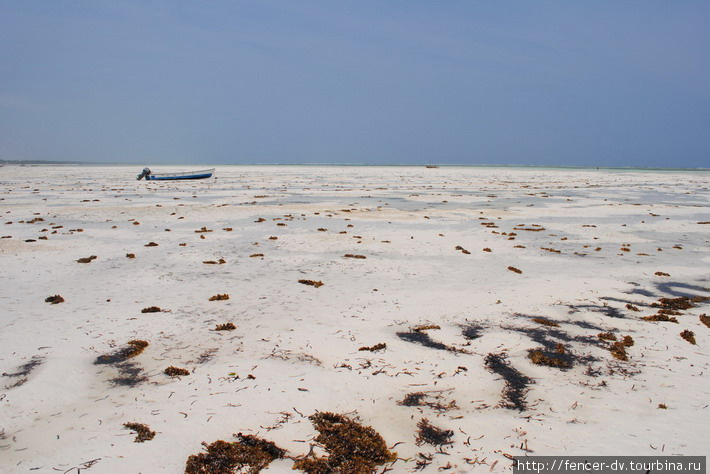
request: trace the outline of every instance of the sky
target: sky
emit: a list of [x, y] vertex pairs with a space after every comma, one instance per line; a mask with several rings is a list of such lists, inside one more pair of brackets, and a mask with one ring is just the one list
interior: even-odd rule
[[710, 1], [602, 0], [584, 1], [359, 0], [355, 1], [265, 0], [0, 0], [0, 159], [57, 160], [147, 164], [337, 163], [346, 164], [477, 164], [577, 166], [710, 167]]

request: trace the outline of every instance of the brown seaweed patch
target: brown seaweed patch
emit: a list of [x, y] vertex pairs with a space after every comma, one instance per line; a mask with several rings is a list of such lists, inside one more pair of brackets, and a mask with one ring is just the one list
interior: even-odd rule
[[127, 342], [127, 346], [111, 354], [102, 355], [97, 358], [94, 363], [98, 365], [113, 364], [119, 363], [136, 356], [142, 353], [149, 344], [147, 341], [141, 340], [132, 340]]
[[481, 249], [485, 252], [491, 252], [493, 251], [489, 248], [488, 247]]
[[485, 359], [485, 365], [488, 370], [502, 377], [506, 383], [502, 393], [503, 400], [499, 406], [510, 409], [516, 409], [523, 412], [527, 406], [525, 396], [528, 390], [528, 385], [534, 382], [529, 378], [510, 365], [506, 359], [504, 354], [497, 354], [489, 353]]
[[225, 293], [226, 294], [218, 294], [213, 296], [209, 298], [209, 301], [216, 301], [229, 300], [229, 295]]
[[127, 253], [126, 256], [127, 258], [132, 259], [136, 258], [136, 257], [134, 253]]
[[367, 257], [363, 255], [353, 254], [346, 254], [342, 257], [347, 258], [362, 259], [366, 259]]
[[218, 261], [210, 260], [201, 262], [204, 264], [225, 264], [226, 262], [226, 260], [222, 258], [221, 257]]
[[127, 429], [133, 430], [137, 434], [133, 442], [143, 442], [151, 440], [155, 437], [156, 432], [151, 430], [148, 426], [144, 424], [132, 422], [124, 423], [123, 426]]
[[321, 281], [310, 280], [304, 279], [299, 279], [298, 282], [302, 284], [312, 286], [316, 288], [320, 288], [319, 287], [324, 285], [325, 284]]
[[412, 330], [416, 332], [420, 332], [428, 330], [438, 330], [442, 328], [438, 325], [435, 325], [429, 324], [427, 325], [421, 325], [413, 327]]
[[640, 310], [638, 307], [630, 303], [629, 302], [626, 306], [627, 309], [631, 311], [639, 312]]
[[172, 377], [186, 376], [190, 375], [190, 371], [186, 369], [173, 366], [168, 366], [164, 371], [165, 374]]
[[613, 357], [619, 360], [626, 361], [628, 360], [628, 355], [626, 351], [626, 345], [622, 341], [618, 341], [610, 344], [609, 350]]
[[559, 327], [559, 324], [553, 321], [548, 320], [544, 318], [539, 317], [531, 318], [533, 319], [531, 320], [535, 322], [549, 327]]
[[668, 315], [664, 314], [657, 314], [653, 315], [647, 316], [640, 318], [646, 321], [657, 322], [669, 322], [676, 323], [677, 325], [678, 322], [677, 318], [673, 317], [669, 317]]
[[193, 231], [196, 233], [206, 233], [213, 232], [213, 230], [209, 229], [208, 228], [203, 226], [201, 229]]
[[153, 313], [160, 312], [161, 310], [161, 308], [156, 306], [151, 306], [149, 307], [143, 308], [141, 311], [141, 313]]
[[186, 463], [185, 474], [232, 474], [238, 472], [244, 472], [244, 468], [249, 467], [246, 472], [253, 473], [258, 473], [276, 459], [282, 459], [287, 452], [275, 444], [252, 435], [244, 435], [238, 433], [238, 441], [230, 443], [222, 440], [218, 440], [210, 444], [202, 443], [207, 452], [189, 456]]
[[399, 338], [407, 342], [419, 344], [427, 347], [439, 350], [451, 350], [455, 351], [455, 349], [451, 348], [445, 344], [432, 340], [428, 334], [421, 332], [412, 331], [410, 332], [401, 332], [395, 333]]
[[669, 277], [671, 275], [665, 272], [658, 271], [654, 273], [656, 276]]
[[699, 316], [699, 321], [707, 327], [710, 328], [710, 317], [705, 314], [703, 314]]
[[652, 303], [650, 307], [659, 307], [664, 309], [683, 310], [689, 309], [694, 307], [696, 303], [701, 303], [710, 300], [710, 298], [701, 296], [688, 297], [682, 296], [684, 297], [670, 298], [660, 298], [657, 303]]
[[520, 274], [524, 273], [519, 269], [517, 268], [512, 266], [508, 266], [507, 269], [511, 271], [516, 273]]
[[544, 250], [549, 252], [554, 253], [560, 254], [561, 252], [562, 251], [552, 248], [541, 247], [541, 250]]
[[[403, 400], [397, 402], [398, 405], [410, 407], [428, 407], [438, 411], [439, 412], [445, 412], [453, 409], [454, 410], [459, 408], [454, 400], [448, 403], [443, 403], [439, 401], [443, 398], [441, 394], [430, 394], [423, 392], [415, 392], [413, 393], [406, 394]], [[426, 398], [432, 398], [434, 401], [427, 401]]]
[[231, 331], [236, 329], [236, 327], [233, 323], [230, 322], [226, 323], [220, 324], [216, 326], [215, 331]]
[[528, 353], [528, 357], [535, 365], [543, 365], [556, 368], [565, 369], [571, 368], [572, 364], [570, 360], [561, 357], [556, 355], [550, 355], [546, 354], [541, 350], [532, 350]]
[[418, 432], [417, 430], [416, 444], [419, 446], [425, 443], [437, 446], [452, 444], [451, 439], [454, 433], [452, 430], [445, 430], [432, 425], [425, 417], [417, 423]]
[[98, 258], [97, 256], [93, 255], [89, 257], [86, 257], [80, 258], [76, 261], [79, 263], [89, 263], [94, 260]]
[[46, 298], [45, 301], [51, 304], [57, 304], [61, 303], [65, 301], [63, 297], [59, 295], [54, 295]]
[[694, 345], [696, 345], [696, 342], [694, 332], [693, 332], [689, 330], [685, 330], [680, 333], [681, 337], [685, 340]]
[[358, 351], [368, 351], [373, 352], [386, 349], [387, 347], [386, 343], [379, 343], [372, 346], [364, 346], [359, 348]]
[[159, 245], [155, 242], [151, 242], [153, 241], [149, 242], [149, 243], [144, 245], [144, 247], [155, 247]]
[[618, 339], [617, 338], [613, 333], [609, 332], [603, 332], [605, 333], [600, 333], [596, 336], [600, 339], [610, 341], [615, 341]]
[[389, 450], [383, 437], [370, 426], [364, 426], [344, 415], [327, 412], [317, 412], [309, 417], [319, 435], [315, 437], [315, 442], [322, 446], [329, 455], [324, 457], [317, 457], [311, 453], [297, 460], [292, 468], [311, 474], [331, 473], [344, 473], [363, 474], [373, 472], [376, 466], [395, 461], [398, 456]]

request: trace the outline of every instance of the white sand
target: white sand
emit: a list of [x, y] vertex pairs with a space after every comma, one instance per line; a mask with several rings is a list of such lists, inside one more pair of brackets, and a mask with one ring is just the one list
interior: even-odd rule
[[[298, 456], [306, 453], [316, 432], [306, 417], [317, 410], [349, 413], [377, 430], [399, 455], [390, 472], [413, 472], [419, 452], [433, 457], [425, 473], [449, 465], [449, 472], [510, 471], [509, 455], [708, 455], [710, 332], [697, 318], [709, 308], [708, 302], [681, 312], [678, 324], [640, 320], [657, 310], [648, 306], [662, 297], [710, 295], [710, 225], [697, 223], [710, 220], [710, 173], [577, 171], [473, 168], [375, 167], [217, 167], [217, 179], [161, 184], [134, 181], [139, 167], [4, 167], [0, 168], [0, 236], [1, 283], [0, 292], [0, 430], [0, 472], [63, 472], [86, 464], [88, 473], [182, 472], [188, 455], [201, 452], [201, 441], [231, 440], [234, 433], [258, 434]], [[531, 379], [524, 411], [499, 407], [505, 381], [485, 367], [488, 353], [506, 354], [509, 365]], [[150, 342], [144, 352], [130, 360], [147, 380], [134, 386], [116, 386], [117, 367], [93, 363], [136, 338]], [[578, 359], [569, 371], [532, 364], [527, 350], [541, 347], [540, 338], [562, 343]], [[423, 418], [454, 433], [448, 446], [415, 445], [416, 425]], [[596, 336], [603, 330], [634, 337], [628, 362], [616, 361]], [[397, 336], [422, 323], [441, 326], [424, 332], [434, 341], [466, 352], [429, 348]], [[420, 391], [449, 408], [399, 406], [406, 394]], [[124, 422], [143, 422], [158, 433], [153, 440], [137, 444]], [[170, 365], [190, 369], [191, 375], [172, 379], [162, 373]], [[292, 460], [274, 461], [268, 472], [291, 472]], [[466, 339], [461, 330], [473, 323], [481, 328], [479, 338]], [[215, 324], [230, 322], [238, 327], [232, 332], [214, 332]], [[553, 329], [531, 321], [539, 316], [560, 323]], [[358, 348], [386, 342], [386, 350], [371, 353]], [[685, 329], [695, 332], [696, 346], [678, 336]], [[545, 231], [513, 230], [518, 224], [543, 226]], [[299, 278], [323, 281], [320, 289], [298, 283]], [[66, 302], [51, 306], [44, 299], [59, 293]], [[34, 359], [40, 363], [23, 375], [15, 375]], [[207, 301], [217, 293], [229, 293], [228, 301]], [[140, 313], [148, 306], [160, 306], [161, 313]], [[98, 258], [84, 265], [75, 260], [93, 255]], [[639, 306], [640, 313], [626, 309], [627, 302]], [[366, 259], [342, 258], [346, 254], [365, 255]], [[201, 263], [225, 258], [225, 265]], [[195, 233], [204, 226], [214, 232]]]

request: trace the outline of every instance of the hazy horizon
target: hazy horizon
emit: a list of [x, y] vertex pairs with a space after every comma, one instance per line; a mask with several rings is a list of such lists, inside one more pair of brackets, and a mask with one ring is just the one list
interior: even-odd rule
[[0, 159], [159, 164], [413, 164], [697, 168], [710, 164], [710, 2], [669, 3], [660, 1], [495, 3], [449, 2], [342, 2], [270, 0], [198, 3], [179, 3], [167, 1], [72, 0], [53, 2], [0, 0]]

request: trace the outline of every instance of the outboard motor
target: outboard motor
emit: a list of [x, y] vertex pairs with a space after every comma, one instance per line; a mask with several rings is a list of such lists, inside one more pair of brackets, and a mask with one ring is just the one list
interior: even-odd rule
[[145, 167], [141, 173], [137, 176], [137, 180], [141, 180], [143, 178], [148, 176], [152, 173], [150, 169], [147, 167]]

